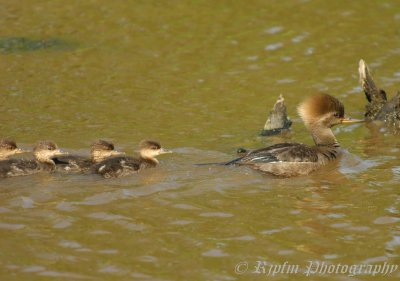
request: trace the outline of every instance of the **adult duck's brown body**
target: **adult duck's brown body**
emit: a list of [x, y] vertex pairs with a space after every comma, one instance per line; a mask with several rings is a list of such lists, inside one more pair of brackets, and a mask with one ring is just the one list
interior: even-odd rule
[[248, 153], [244, 156], [229, 162], [225, 165], [248, 165], [256, 169], [278, 176], [289, 177], [308, 174], [331, 161], [337, 159], [341, 152], [341, 149], [331, 129], [334, 125], [341, 124], [346, 124], [362, 122], [361, 120], [352, 120], [344, 118], [344, 105], [338, 100], [330, 95], [322, 94], [311, 97], [298, 107], [298, 112], [305, 125], [312, 135], [315, 145], [313, 146], [297, 143], [283, 143], [277, 144], [264, 148], [255, 150]]

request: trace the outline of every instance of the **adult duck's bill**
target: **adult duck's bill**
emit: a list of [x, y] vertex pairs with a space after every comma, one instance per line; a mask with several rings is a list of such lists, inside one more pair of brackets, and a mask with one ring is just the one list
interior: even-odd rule
[[357, 119], [356, 119], [345, 118], [341, 119], [341, 124], [350, 124], [361, 123], [365, 122], [365, 120]]

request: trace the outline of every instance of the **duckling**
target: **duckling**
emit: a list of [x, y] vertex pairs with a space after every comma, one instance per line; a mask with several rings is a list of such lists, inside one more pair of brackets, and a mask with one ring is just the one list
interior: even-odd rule
[[57, 156], [66, 155], [67, 153], [63, 152], [56, 147], [58, 146], [54, 143], [49, 141], [41, 141], [34, 147], [33, 152], [35, 158], [34, 160], [14, 159], [5, 160], [0, 162], [0, 177], [9, 177], [27, 175], [39, 172], [43, 170], [53, 171], [55, 168], [55, 162], [51, 159]]
[[56, 165], [57, 170], [66, 171], [72, 171], [79, 172], [88, 171], [93, 164], [99, 163], [111, 157], [125, 154], [125, 153], [114, 150], [114, 146], [113, 143], [105, 141], [100, 139], [93, 143], [91, 147], [91, 158], [83, 157], [82, 156], [70, 155], [52, 158]]
[[5, 160], [14, 155], [22, 153], [26, 153], [29, 152], [29, 151], [18, 148], [15, 141], [7, 139], [1, 139], [0, 142], [0, 161]]
[[94, 172], [101, 175], [106, 178], [119, 177], [129, 175], [134, 173], [140, 170], [154, 167], [158, 165], [159, 161], [155, 157], [162, 154], [168, 153], [172, 153], [172, 151], [162, 148], [158, 142], [147, 140], [143, 140], [139, 145], [139, 158], [127, 157], [115, 157], [107, 159], [97, 164], [93, 167]]

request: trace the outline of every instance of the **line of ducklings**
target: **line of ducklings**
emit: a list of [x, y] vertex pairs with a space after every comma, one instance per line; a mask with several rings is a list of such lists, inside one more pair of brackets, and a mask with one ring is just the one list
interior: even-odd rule
[[154, 167], [159, 163], [155, 156], [172, 152], [161, 147], [159, 143], [155, 141], [145, 140], [139, 144], [139, 157], [133, 157], [125, 156], [125, 153], [117, 151], [112, 143], [104, 140], [99, 140], [93, 143], [91, 147], [91, 154], [90, 158], [81, 156], [71, 155], [59, 149], [55, 143], [50, 141], [41, 141], [36, 144], [32, 151], [35, 159], [22, 159], [10, 158], [11, 156], [22, 153], [29, 153], [31, 151], [18, 148], [14, 140], [2, 139], [0, 142], [0, 177], [8, 177], [29, 175], [43, 171], [61, 171], [70, 172], [93, 173], [98, 174], [106, 178], [125, 176], [132, 174], [142, 169]]
[[[319, 94], [311, 97], [298, 106], [298, 112], [306, 127], [310, 132], [315, 145], [311, 146], [299, 143], [281, 143], [248, 152], [243, 156], [228, 162], [216, 163], [209, 163], [220, 165], [247, 165], [254, 169], [277, 176], [289, 177], [302, 175], [306, 175], [341, 156], [342, 150], [331, 129], [334, 125], [363, 122], [363, 120], [350, 120], [345, 117], [343, 104], [335, 97], [325, 94]], [[155, 157], [160, 154], [172, 152], [162, 148], [160, 144], [154, 141], [141, 141], [139, 148], [139, 158], [126, 157], [114, 149], [113, 144], [100, 140], [92, 144], [91, 159], [67, 155], [58, 149], [54, 143], [46, 141], [39, 142], [33, 150], [35, 160], [25, 160], [11, 159], [0, 161], [0, 176], [5, 177], [30, 174], [45, 170], [79, 171], [97, 173], [106, 178], [123, 176], [131, 174], [142, 169], [156, 166], [159, 162]], [[0, 146], [0, 159], [5, 159], [13, 154], [25, 152], [17, 148], [15, 142], [3, 140]]]

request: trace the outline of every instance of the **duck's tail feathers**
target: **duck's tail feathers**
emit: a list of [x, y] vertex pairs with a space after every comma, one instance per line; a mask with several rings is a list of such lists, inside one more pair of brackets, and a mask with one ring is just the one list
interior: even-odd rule
[[237, 164], [235, 163], [237, 162], [243, 157], [238, 157], [240, 158], [237, 158], [228, 162], [220, 162], [208, 163], [204, 163], [194, 164], [197, 166], [224, 166]]

